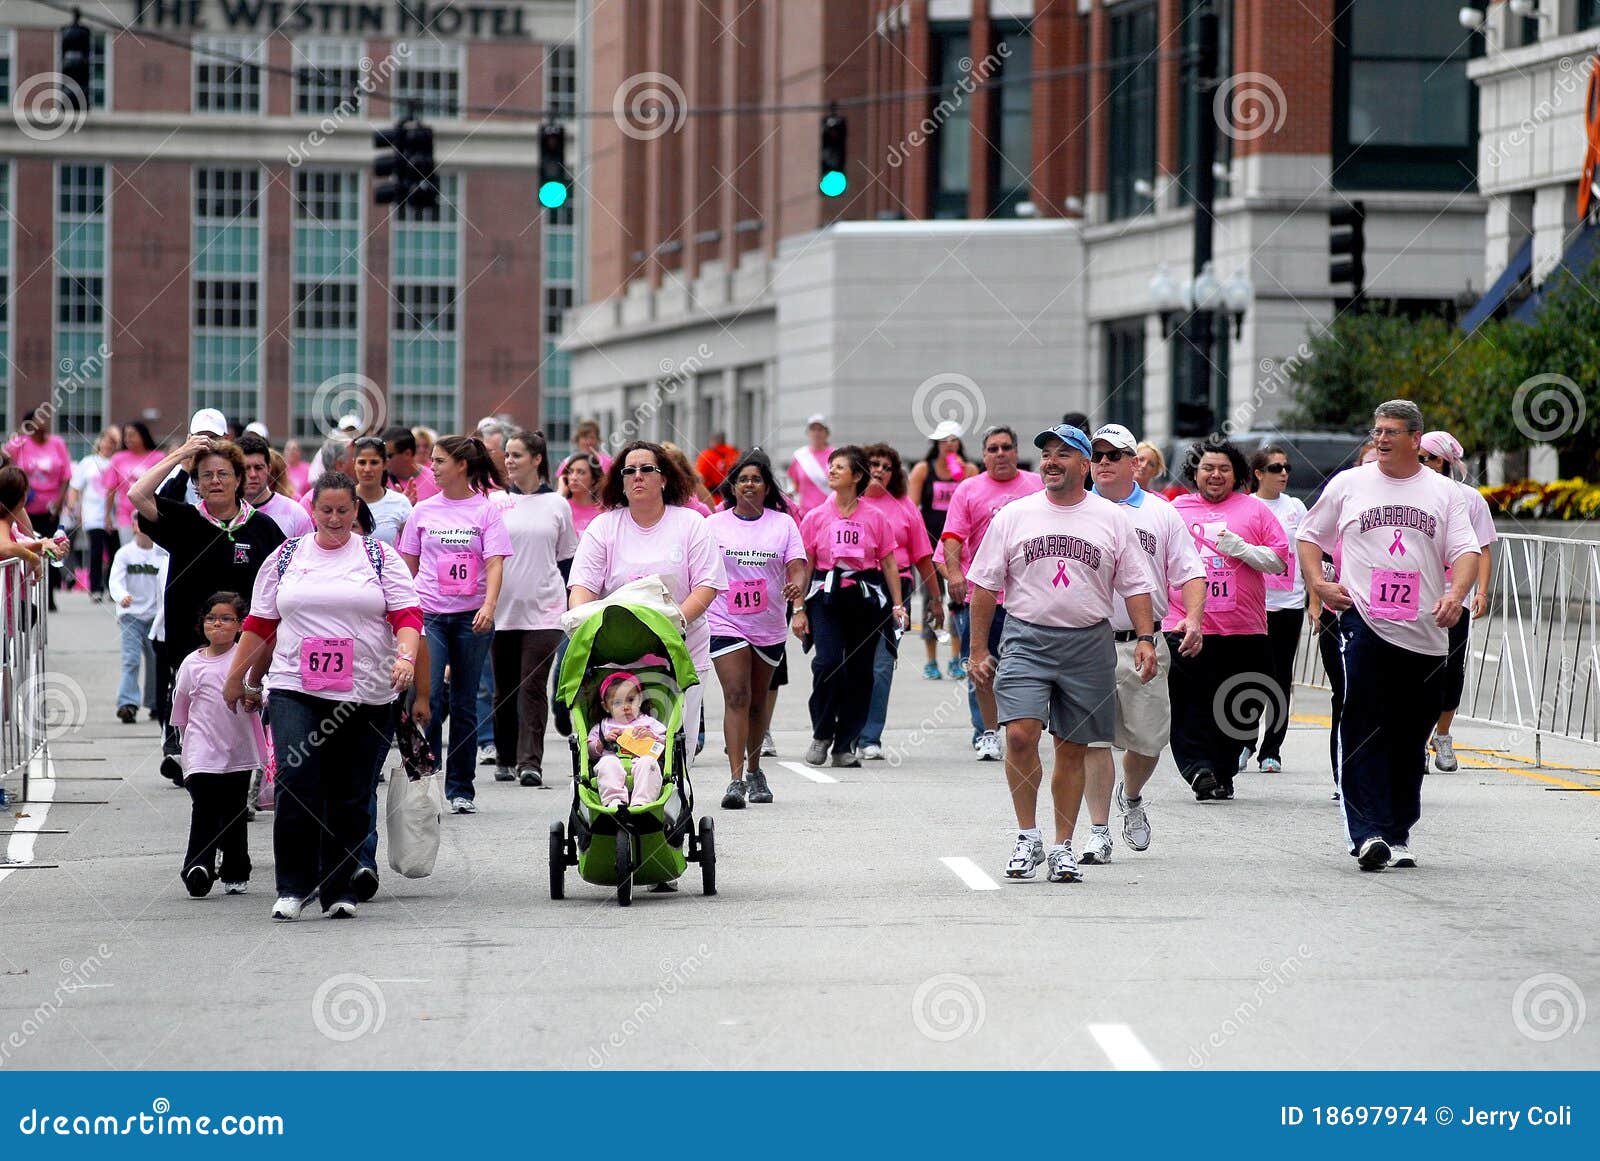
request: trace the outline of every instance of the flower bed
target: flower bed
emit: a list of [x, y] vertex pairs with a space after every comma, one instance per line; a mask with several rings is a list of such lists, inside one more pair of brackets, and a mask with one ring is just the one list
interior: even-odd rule
[[1600, 517], [1600, 484], [1577, 478], [1572, 478], [1546, 483], [1523, 480], [1492, 487], [1480, 488], [1492, 511], [1498, 515], [1526, 519], [1565, 520], [1588, 520]]

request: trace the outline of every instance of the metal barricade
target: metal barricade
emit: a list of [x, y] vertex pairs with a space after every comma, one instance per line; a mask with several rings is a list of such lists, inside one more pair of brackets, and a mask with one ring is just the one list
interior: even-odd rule
[[48, 605], [45, 575], [18, 558], [0, 561], [0, 605], [3, 609], [3, 661], [0, 665], [0, 791], [8, 798], [27, 799], [29, 766], [42, 752], [47, 738], [46, 649], [48, 626]]
[[[1533, 745], [1535, 761], [1542, 761], [1542, 741], [1546, 736], [1600, 745], [1600, 542], [1513, 533], [1501, 535], [1494, 547], [1489, 606], [1485, 616], [1473, 621], [1467, 650], [1465, 686], [1458, 716], [1511, 729], [1513, 742]], [[1314, 634], [1305, 632], [1296, 664], [1296, 683], [1326, 689], [1328, 685]]]

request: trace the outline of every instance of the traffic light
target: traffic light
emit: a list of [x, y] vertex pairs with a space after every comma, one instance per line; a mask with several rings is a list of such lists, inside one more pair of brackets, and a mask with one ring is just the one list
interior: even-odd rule
[[1365, 272], [1365, 202], [1357, 200], [1340, 207], [1330, 212], [1330, 252], [1329, 281], [1334, 284], [1350, 284], [1353, 288], [1352, 297], [1360, 297], [1364, 294]]
[[81, 110], [87, 105], [92, 79], [91, 57], [92, 53], [92, 33], [75, 16], [74, 23], [62, 29], [60, 72], [70, 84], [65, 85], [67, 102], [76, 110]]
[[822, 118], [821, 131], [819, 188], [823, 195], [832, 198], [839, 197], [845, 193], [847, 186], [846, 166], [847, 162], [847, 124], [845, 118], [835, 113], [830, 113]]
[[559, 123], [545, 123], [540, 130], [539, 182], [538, 195], [540, 204], [546, 208], [555, 209], [565, 204], [569, 195], [571, 179], [565, 161], [565, 130]]
[[432, 130], [416, 118], [407, 118], [389, 129], [374, 131], [374, 146], [383, 151], [374, 163], [377, 177], [390, 179], [375, 187], [375, 200], [379, 205], [395, 204], [417, 209], [437, 208], [439, 191], [436, 180]]

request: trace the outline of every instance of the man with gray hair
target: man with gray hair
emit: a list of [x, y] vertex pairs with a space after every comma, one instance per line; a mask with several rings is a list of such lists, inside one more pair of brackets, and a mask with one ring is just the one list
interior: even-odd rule
[[[1462, 493], [1451, 481], [1421, 465], [1418, 454], [1423, 427], [1421, 410], [1409, 400], [1391, 400], [1376, 408], [1371, 435], [1378, 461], [1336, 475], [1298, 528], [1298, 551], [1302, 572], [1323, 606], [1335, 613], [1346, 700], [1337, 726], [1336, 775], [1340, 788], [1349, 850], [1364, 871], [1417, 866], [1409, 846], [1411, 831], [1421, 815], [1420, 792], [1427, 762], [1427, 743], [1439, 711], [1448, 650], [1448, 630], [1462, 614], [1462, 603], [1476, 579], [1479, 546]], [[1342, 555], [1338, 581], [1322, 579], [1322, 553]]]

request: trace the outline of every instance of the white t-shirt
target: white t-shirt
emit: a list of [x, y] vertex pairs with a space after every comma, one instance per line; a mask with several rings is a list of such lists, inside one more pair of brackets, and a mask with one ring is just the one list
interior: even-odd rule
[[287, 538], [306, 535], [315, 531], [314, 521], [301, 506], [291, 499], [279, 493], [272, 492], [266, 502], [254, 505], [256, 509], [271, 518], [279, 527]]
[[501, 595], [494, 622], [497, 630], [547, 630], [560, 628], [560, 617], [567, 607], [567, 590], [556, 562], [574, 557], [578, 542], [568, 501], [554, 491], [533, 494], [493, 493], [491, 497], [499, 511], [515, 552], [504, 562]]
[[1403, 480], [1386, 476], [1375, 462], [1341, 472], [1333, 478], [1301, 524], [1298, 538], [1331, 553], [1336, 544], [1341, 547], [1340, 582], [1353, 599], [1355, 609], [1382, 640], [1422, 655], [1444, 656], [1448, 649], [1448, 631], [1437, 626], [1429, 610], [1446, 591], [1445, 566], [1480, 547], [1459, 485], [1426, 468]]
[[[1296, 552], [1291, 552], [1288, 559], [1289, 568], [1285, 574], [1262, 574], [1266, 592], [1266, 606], [1269, 612], [1305, 608], [1306, 594], [1304, 579], [1300, 572]], [[1283, 528], [1289, 544], [1294, 546], [1299, 527], [1307, 512], [1304, 503], [1296, 497], [1285, 493], [1273, 500], [1268, 500], [1258, 494], [1256, 498], [1269, 508]]]
[[413, 505], [402, 493], [386, 488], [383, 498], [375, 502], [367, 501], [374, 520], [373, 537], [386, 544], [397, 545], [399, 535], [412, 511]]
[[1004, 591], [1006, 612], [1030, 624], [1064, 628], [1088, 627], [1110, 619], [1114, 608], [1134, 594], [1153, 595], [1153, 581], [1135, 526], [1122, 507], [1090, 492], [1072, 506], [1054, 503], [1042, 492], [1009, 502], [994, 515], [968, 573], [969, 581], [993, 592]]
[[75, 466], [69, 486], [80, 493], [81, 527], [87, 530], [103, 530], [106, 522], [106, 503], [107, 493], [101, 479], [112, 461], [95, 453], [90, 453], [82, 458]]
[[[1155, 625], [1160, 626], [1169, 606], [1168, 588], [1178, 589], [1189, 580], [1203, 578], [1206, 573], [1189, 531], [1170, 503], [1136, 485], [1126, 500], [1116, 502], [1133, 523], [1155, 587], [1152, 597]], [[1128, 631], [1134, 629], [1123, 602], [1114, 602], [1111, 619], [1114, 630]]]

